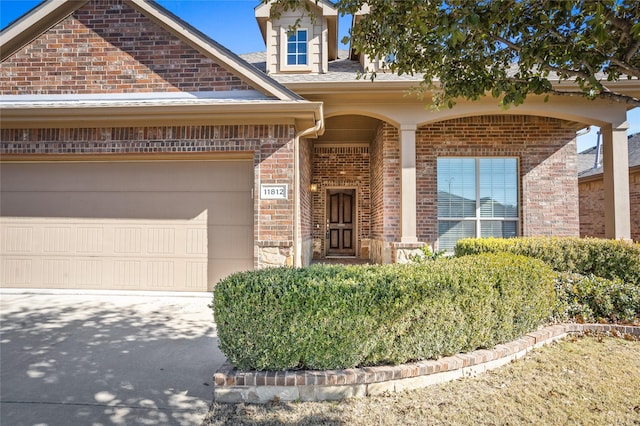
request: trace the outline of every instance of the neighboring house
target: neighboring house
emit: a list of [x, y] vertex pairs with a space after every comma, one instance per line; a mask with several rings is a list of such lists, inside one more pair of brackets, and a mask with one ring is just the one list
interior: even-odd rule
[[[532, 96], [520, 107], [502, 110], [493, 98], [458, 103], [455, 108], [434, 112], [424, 106], [430, 99], [406, 95], [421, 79], [384, 72], [374, 58], [338, 50], [337, 11], [333, 3], [309, 1], [316, 18], [303, 17], [296, 32], [287, 31], [300, 15], [290, 11], [271, 19], [270, 4], [259, 4], [255, 11], [267, 52], [239, 57], [153, 2], [138, 0], [46, 1], [0, 33], [1, 180], [1, 287], [111, 288], [205, 291], [231, 272], [274, 265], [307, 265], [314, 259], [336, 256], [353, 256], [381, 263], [400, 261], [422, 245], [450, 249], [458, 238], [470, 236], [579, 235], [576, 131], [591, 124], [600, 125], [619, 165], [620, 140], [626, 141], [626, 105], [577, 98]], [[612, 209], [609, 236], [617, 236], [629, 220], [628, 208]], [[378, 70], [377, 80], [355, 79], [364, 66]], [[638, 80], [618, 82], [628, 93], [640, 93]], [[616, 187], [606, 195], [615, 201], [628, 196]]]
[[[578, 154], [578, 171], [580, 210], [580, 235], [584, 237], [605, 237], [605, 215], [604, 188], [601, 146], [588, 149]], [[640, 241], [640, 132], [628, 137], [629, 190], [631, 238], [635, 241]]]

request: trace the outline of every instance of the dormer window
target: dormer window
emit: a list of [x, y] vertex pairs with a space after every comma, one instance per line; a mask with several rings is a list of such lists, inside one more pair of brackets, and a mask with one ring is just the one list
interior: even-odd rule
[[[301, 0], [297, 2], [278, 2], [274, 0], [262, 0], [255, 10], [256, 16], [266, 48], [266, 54], [265, 69], [268, 74], [307, 73], [323, 74], [328, 72], [329, 62], [338, 58], [338, 13], [337, 6], [330, 0]], [[293, 3], [299, 4], [294, 8], [288, 7]]]
[[307, 51], [308, 33], [307, 29], [298, 29], [288, 36], [287, 47], [287, 66], [293, 66], [300, 65], [305, 66], [308, 64], [307, 55]]

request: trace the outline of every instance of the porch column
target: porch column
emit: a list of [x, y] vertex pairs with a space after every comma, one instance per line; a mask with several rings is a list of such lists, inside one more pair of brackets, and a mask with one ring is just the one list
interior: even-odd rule
[[401, 216], [400, 220], [401, 232], [401, 242], [405, 243], [410, 243], [417, 242], [416, 225], [416, 212], [417, 208], [416, 197], [416, 131], [417, 127], [416, 124], [402, 124], [400, 130], [400, 150], [401, 172], [400, 180], [401, 188], [400, 201]]
[[622, 124], [615, 125], [609, 124], [601, 128], [603, 139], [603, 163], [604, 181], [605, 217], [605, 237], [612, 239], [630, 239], [630, 209], [629, 186], [628, 143], [627, 134], [628, 124], [625, 120]]

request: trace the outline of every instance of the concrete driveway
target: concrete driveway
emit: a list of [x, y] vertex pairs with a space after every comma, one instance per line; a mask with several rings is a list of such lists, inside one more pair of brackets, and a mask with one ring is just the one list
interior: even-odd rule
[[209, 294], [184, 297], [177, 293], [161, 295], [136, 293], [98, 294], [20, 294], [2, 289], [0, 298], [0, 424], [5, 425], [191, 425], [200, 424], [212, 400], [212, 375], [223, 363], [224, 357], [219, 350], [211, 310], [206, 306], [212, 301]]

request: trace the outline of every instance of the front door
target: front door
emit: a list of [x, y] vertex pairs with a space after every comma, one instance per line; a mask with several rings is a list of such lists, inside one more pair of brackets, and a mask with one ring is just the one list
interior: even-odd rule
[[355, 247], [355, 236], [356, 232], [355, 221], [355, 189], [332, 189], [327, 191], [327, 256], [354, 256], [356, 252]]

